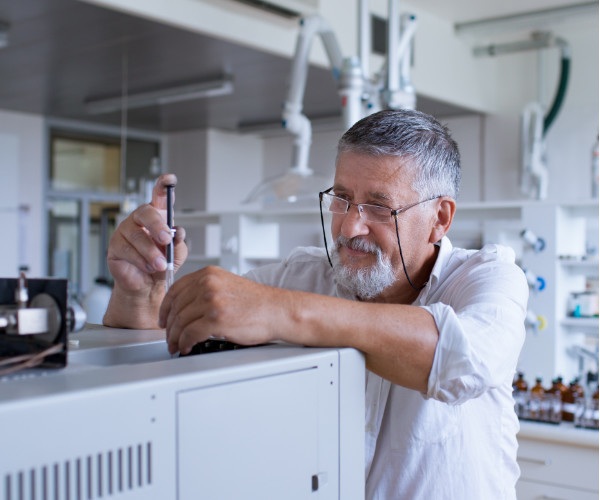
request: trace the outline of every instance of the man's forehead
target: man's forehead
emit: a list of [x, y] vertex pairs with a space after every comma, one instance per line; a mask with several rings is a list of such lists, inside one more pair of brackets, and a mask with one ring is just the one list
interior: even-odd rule
[[339, 156], [336, 166], [334, 179], [337, 186], [341, 188], [350, 189], [357, 186], [375, 197], [383, 199], [393, 199], [398, 190], [404, 191], [411, 188], [414, 175], [414, 169], [410, 167], [408, 158], [396, 156], [375, 156], [353, 153], [345, 153]]

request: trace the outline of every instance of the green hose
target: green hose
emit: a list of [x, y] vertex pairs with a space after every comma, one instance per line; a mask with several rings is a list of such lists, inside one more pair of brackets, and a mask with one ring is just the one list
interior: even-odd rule
[[566, 92], [569, 77], [570, 67], [570, 58], [564, 56], [561, 60], [561, 70], [559, 84], [555, 98], [549, 111], [544, 118], [544, 124], [543, 135], [545, 136], [550, 126], [554, 121], [562, 105]]

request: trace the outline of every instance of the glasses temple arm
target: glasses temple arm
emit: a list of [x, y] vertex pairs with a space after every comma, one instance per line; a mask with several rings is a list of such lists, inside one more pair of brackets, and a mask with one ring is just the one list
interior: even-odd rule
[[324, 219], [322, 207], [322, 195], [325, 193], [320, 193], [319, 199], [320, 201], [320, 214], [322, 229], [324, 244], [326, 252], [327, 258], [332, 269], [333, 265], [329, 254], [326, 235], [324, 224]]

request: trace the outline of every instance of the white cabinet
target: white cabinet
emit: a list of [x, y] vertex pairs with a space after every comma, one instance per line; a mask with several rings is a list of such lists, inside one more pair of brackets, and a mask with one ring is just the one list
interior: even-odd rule
[[[175, 212], [175, 224], [185, 227], [190, 255], [180, 274], [184, 274], [208, 265], [218, 265], [234, 273], [242, 274], [259, 265], [281, 260], [287, 256], [292, 249], [298, 246], [322, 246], [322, 230], [317, 200], [317, 208], [310, 210], [255, 211], [223, 213], [191, 212]], [[326, 232], [330, 226], [326, 221]]]
[[[528, 307], [533, 317], [539, 320], [539, 327], [529, 328], [521, 356], [519, 367], [531, 381], [538, 375], [542, 377], [545, 384], [560, 373], [567, 381], [580, 374], [580, 360], [571, 353], [572, 346], [582, 346], [593, 352], [598, 348], [598, 318], [574, 318], [567, 316], [567, 304], [570, 292], [584, 291], [587, 281], [598, 279], [598, 260], [585, 255], [589, 247], [598, 246], [598, 201], [588, 201], [566, 204], [530, 201], [458, 204], [456, 220], [449, 235], [455, 246], [475, 247], [487, 243], [500, 243], [514, 247], [519, 266], [544, 279], [545, 289], [531, 291]], [[521, 236], [521, 232], [526, 229], [546, 243], [542, 251], [535, 251]], [[597, 369], [594, 363], [590, 360], [590, 369]], [[589, 367], [583, 365], [583, 372]]]
[[519, 500], [550, 499], [579, 500], [598, 499], [599, 464], [598, 455], [598, 435], [596, 431], [576, 429], [566, 423], [556, 426], [526, 422], [522, 422], [520, 432], [518, 436], [519, 446], [517, 458], [521, 471], [521, 476], [517, 484], [517, 496]]
[[[545, 249], [537, 253], [528, 248], [523, 252], [522, 265], [545, 279], [546, 288], [538, 292], [533, 291], [530, 296], [529, 309], [544, 318], [545, 328], [529, 333], [521, 357], [522, 367], [526, 367], [531, 377], [541, 373], [546, 384], [555, 376], [561, 375], [568, 381], [587, 369], [598, 370], [595, 364], [579, 366], [580, 361], [572, 352], [573, 346], [587, 347], [593, 351], [598, 347], [598, 318], [572, 318], [568, 316], [568, 302], [570, 293], [584, 291], [588, 281], [598, 277], [597, 259], [590, 264], [575, 266], [564, 265], [569, 261], [583, 262], [587, 254], [587, 246], [591, 244], [597, 245], [598, 206], [595, 202], [565, 205], [539, 204], [524, 207], [522, 220], [524, 228], [530, 229], [547, 243]], [[595, 223], [596, 235], [591, 235]]]
[[525, 480], [521, 480], [517, 485], [517, 496], [518, 500], [598, 500], [598, 493], [579, 491], [574, 489], [561, 487]]

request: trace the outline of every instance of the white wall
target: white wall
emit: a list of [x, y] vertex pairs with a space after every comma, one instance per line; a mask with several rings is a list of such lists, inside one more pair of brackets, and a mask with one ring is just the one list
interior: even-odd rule
[[[591, 150], [598, 131], [599, 86], [598, 19], [592, 19], [581, 23], [554, 26], [552, 32], [568, 41], [572, 50], [570, 79], [565, 100], [558, 116], [546, 135], [548, 169], [550, 174], [548, 200], [560, 202], [590, 198], [590, 178]], [[498, 111], [487, 117], [484, 150], [485, 200], [516, 199], [522, 198], [519, 189], [519, 127], [520, 113], [527, 103], [540, 100], [538, 89], [538, 53], [523, 53], [497, 57], [497, 72], [499, 81], [503, 82], [497, 93]], [[542, 103], [549, 107], [554, 96], [558, 82], [558, 66], [560, 58], [558, 49], [545, 49], [542, 56], [544, 70]]]
[[262, 180], [263, 160], [263, 144], [259, 137], [252, 135], [242, 135], [214, 129], [205, 129], [166, 134], [165, 143], [167, 153], [166, 170], [178, 175], [178, 183], [176, 197], [177, 210], [190, 210], [216, 212], [238, 210], [242, 208], [241, 203], [253, 187]]
[[[10, 222], [9, 225], [2, 224], [3, 232], [3, 243], [0, 252], [0, 276], [17, 277], [19, 265], [28, 265], [30, 276], [42, 276], [46, 274], [45, 269], [46, 255], [44, 229], [46, 222], [44, 215], [43, 189], [46, 155], [44, 121], [42, 117], [28, 114], [0, 111], [0, 170], [4, 187], [2, 207], [2, 222]], [[19, 217], [18, 206], [26, 207], [25, 216]]]

